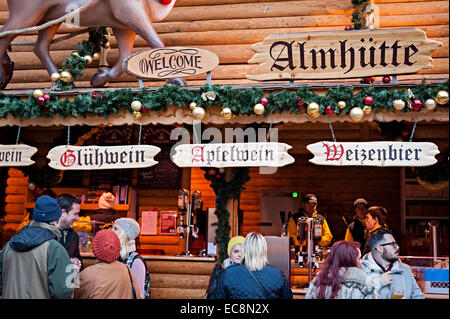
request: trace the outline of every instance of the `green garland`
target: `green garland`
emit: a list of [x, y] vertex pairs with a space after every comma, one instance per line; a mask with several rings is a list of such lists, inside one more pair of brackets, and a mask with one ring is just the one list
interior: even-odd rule
[[[56, 94], [49, 92], [49, 99], [41, 107], [31, 92], [28, 99], [0, 94], [0, 117], [12, 116], [24, 119], [59, 116], [64, 119], [69, 116], [76, 117], [84, 117], [92, 115], [108, 118], [110, 114], [117, 114], [121, 110], [127, 110], [132, 114], [131, 103], [136, 100], [140, 101], [145, 109], [157, 112], [166, 110], [168, 105], [189, 108], [190, 103], [196, 102], [199, 107], [207, 108], [216, 105], [230, 108], [234, 115], [252, 115], [255, 104], [260, 103], [265, 94], [262, 88], [236, 89], [214, 85], [205, 85], [196, 92], [176, 86], [165, 85], [153, 92], [145, 89], [135, 94], [131, 89], [125, 89], [80, 94], [71, 99], [66, 98], [60, 99]], [[378, 87], [368, 85], [355, 95], [353, 86], [343, 87], [330, 87], [325, 95], [318, 95], [305, 85], [296, 90], [283, 90], [279, 92], [271, 92], [267, 98], [269, 103], [265, 106], [264, 117], [274, 113], [291, 112], [295, 114], [306, 113], [308, 103], [316, 102], [320, 105], [320, 114], [326, 114], [326, 109], [329, 105], [334, 114], [348, 114], [353, 107], [363, 107], [365, 97], [369, 96], [373, 97], [372, 110], [380, 110], [395, 111], [393, 107], [393, 100], [400, 99], [406, 102], [411, 100], [407, 90]], [[423, 103], [428, 99], [434, 99], [438, 91], [442, 90], [449, 91], [449, 79], [445, 83], [428, 85], [425, 82], [410, 88], [413, 95]], [[215, 100], [203, 99], [201, 94], [212, 91], [216, 94]], [[343, 101], [347, 104], [343, 110], [339, 109], [338, 101]], [[417, 112], [406, 106], [401, 112]], [[448, 108], [448, 103], [440, 106]]]
[[228, 256], [226, 248], [228, 244], [230, 232], [229, 218], [230, 214], [226, 207], [227, 201], [231, 199], [239, 199], [242, 191], [246, 189], [243, 186], [250, 180], [249, 173], [249, 168], [245, 167], [240, 167], [238, 168], [232, 168], [234, 176], [231, 181], [227, 182], [225, 180], [225, 175], [220, 173], [218, 169], [214, 168], [202, 168], [205, 172], [204, 177], [211, 182], [210, 186], [214, 191], [216, 195], [216, 207], [215, 214], [218, 219], [216, 233], [216, 242], [219, 248], [218, 259], [221, 264]]
[[57, 81], [57, 88], [61, 90], [69, 90], [73, 88], [76, 78], [84, 75], [83, 73], [89, 61], [83, 57], [89, 56], [92, 58], [96, 53], [99, 54], [101, 47], [105, 47], [106, 43], [108, 43], [108, 35], [105, 27], [101, 27], [96, 29], [89, 32], [89, 39], [82, 42], [77, 45], [77, 50], [72, 52], [71, 56], [66, 58], [59, 72], [68, 71], [71, 75], [71, 79], [68, 83], [61, 80], [61, 79]]
[[364, 13], [366, 9], [369, 4], [369, 0], [352, 0], [352, 4], [356, 7], [352, 15], [353, 28], [357, 30], [366, 28], [366, 20], [364, 16]]

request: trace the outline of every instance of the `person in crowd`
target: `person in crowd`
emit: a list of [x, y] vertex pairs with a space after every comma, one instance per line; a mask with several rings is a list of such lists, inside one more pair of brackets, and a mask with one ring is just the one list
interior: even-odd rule
[[300, 245], [299, 241], [297, 237], [297, 222], [300, 217], [307, 217], [320, 218], [322, 225], [322, 235], [321, 239], [318, 244], [323, 247], [329, 246], [333, 238], [333, 237], [327, 222], [324, 217], [317, 212], [317, 208], [318, 202], [317, 197], [313, 194], [307, 194], [302, 196], [301, 201], [301, 211], [291, 216], [288, 223], [288, 235], [293, 239], [295, 246], [296, 252], [298, 252]]
[[142, 256], [137, 253], [135, 240], [138, 236], [140, 232], [140, 227], [138, 222], [131, 218], [120, 218], [115, 220], [112, 230], [116, 233], [119, 238], [121, 246], [120, 256], [119, 260], [127, 265], [132, 271], [138, 283], [140, 290], [141, 299], [148, 299], [150, 296], [150, 276], [145, 262]]
[[75, 270], [67, 252], [59, 242], [61, 234], [57, 227], [57, 223], [61, 216], [61, 208], [55, 199], [46, 195], [37, 198], [33, 212], [33, 219], [30, 224], [22, 228], [18, 234], [12, 237], [10, 241], [4, 246], [0, 254], [0, 295], [5, 299], [49, 299], [53, 298], [68, 299], [73, 297], [75, 277]]
[[343, 240], [334, 243], [326, 260], [323, 268], [312, 281], [309, 287], [306, 295], [306, 299], [375, 299], [375, 286], [371, 280], [361, 269], [361, 257], [360, 244], [355, 241], [347, 241]]
[[365, 219], [368, 208], [368, 202], [363, 198], [359, 198], [354, 201], [353, 207], [354, 209], [354, 214], [353, 221], [348, 225], [345, 236], [344, 240], [351, 241], [355, 241], [359, 243], [361, 252], [362, 252], [366, 244], [367, 232], [365, 226]]
[[363, 251], [363, 255], [367, 254], [370, 250], [367, 243], [367, 239], [374, 234], [380, 229], [387, 228], [386, 223], [388, 212], [384, 207], [378, 206], [373, 206], [368, 208], [365, 219], [364, 223], [367, 231], [368, 231], [366, 242]]
[[384, 299], [394, 299], [398, 298], [411, 299], [423, 299], [424, 297], [413, 275], [409, 266], [401, 262], [398, 257], [399, 247], [390, 230], [386, 228], [382, 228], [372, 235], [368, 240], [368, 244], [371, 252], [363, 256], [361, 265], [363, 270], [375, 283], [377, 298]]
[[223, 264], [217, 263], [216, 264], [211, 275], [208, 287], [205, 296], [206, 298], [210, 298], [212, 291], [216, 288], [218, 280], [224, 269], [231, 265], [240, 264], [242, 260], [242, 244], [245, 239], [243, 236], [235, 236], [230, 239], [228, 243], [227, 252], [229, 257], [223, 261]]
[[99, 231], [100, 229], [107, 228], [111, 229], [112, 223], [117, 219], [123, 216], [118, 212], [114, 209], [115, 203], [115, 197], [111, 192], [106, 192], [101, 195], [99, 199], [98, 204], [99, 209], [89, 215], [94, 222], [100, 222], [95, 224], [95, 232]]
[[77, 232], [73, 230], [72, 226], [74, 222], [79, 220], [80, 204], [80, 200], [69, 194], [62, 194], [56, 198], [56, 199], [62, 210], [62, 214], [57, 226], [61, 233], [61, 237], [59, 241], [65, 248], [73, 264], [80, 270], [81, 270], [83, 266], [79, 248], [79, 236]]
[[246, 236], [244, 242], [242, 243], [243, 253], [242, 263], [229, 266], [223, 272], [218, 281], [216, 289], [211, 294], [211, 299], [293, 299], [292, 291], [286, 278], [282, 271], [278, 268], [269, 264], [267, 258], [267, 243], [264, 237], [258, 233], [252, 232]]
[[127, 265], [118, 261], [120, 254], [121, 247], [119, 238], [114, 231], [105, 229], [99, 231], [94, 238], [92, 247], [93, 253], [96, 258], [96, 263], [86, 268], [80, 272], [80, 281], [79, 288], [75, 288], [74, 297], [77, 299], [140, 299], [140, 290], [137, 282], [133, 274]]

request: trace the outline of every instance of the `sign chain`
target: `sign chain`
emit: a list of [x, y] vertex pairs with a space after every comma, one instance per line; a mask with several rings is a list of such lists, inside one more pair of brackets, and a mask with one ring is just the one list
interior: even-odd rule
[[334, 132], [330, 118], [331, 117], [328, 117], [328, 121], [331, 132], [333, 139], [333, 140], [336, 144], [336, 140]]
[[411, 136], [410, 137], [409, 142], [412, 142], [413, 138], [416, 128], [418, 120], [418, 116], [416, 116], [415, 122], [411, 132]]
[[19, 141], [21, 130], [21, 124], [19, 124], [18, 129], [16, 141], [16, 145], [20, 144], [19, 143]]
[[142, 129], [143, 123], [141, 119], [140, 123], [139, 134], [138, 141], [138, 145], [141, 145]]
[[67, 138], [67, 146], [71, 145], [70, 144], [70, 122], [68, 122]]

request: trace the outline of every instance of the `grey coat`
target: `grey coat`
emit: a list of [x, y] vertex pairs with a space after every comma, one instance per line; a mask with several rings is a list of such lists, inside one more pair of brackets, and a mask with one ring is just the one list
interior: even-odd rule
[[[340, 274], [342, 274], [346, 271], [345, 280], [335, 298], [336, 299], [375, 299], [375, 291], [374, 286], [372, 282], [368, 277], [360, 268], [354, 267], [344, 268], [340, 269]], [[319, 292], [318, 279], [316, 276], [312, 281], [306, 295], [306, 299], [316, 299]], [[325, 295], [327, 300], [331, 294], [331, 286], [327, 286]]]

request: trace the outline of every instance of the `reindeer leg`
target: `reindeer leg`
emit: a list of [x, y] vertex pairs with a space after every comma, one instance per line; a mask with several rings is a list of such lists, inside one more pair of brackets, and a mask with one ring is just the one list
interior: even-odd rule
[[[38, 35], [38, 39], [34, 48], [34, 52], [38, 58], [39, 58], [50, 75], [59, 71], [54, 64], [49, 53], [50, 45], [51, 41], [54, 37], [60, 25], [53, 25], [46, 29], [40, 31]], [[56, 83], [52, 83], [53, 87], [56, 88]]]
[[[136, 1], [132, 3], [133, 7], [126, 10], [120, 6], [113, 9], [113, 13], [116, 19], [120, 22], [130, 27], [135, 33], [139, 35], [153, 48], [161, 48], [166, 46], [164, 44], [153, 27], [150, 19], [147, 14], [146, 8], [143, 6], [142, 2], [139, 3]], [[183, 86], [187, 85], [184, 79], [180, 78], [175, 78], [170, 80], [172, 84]]]
[[122, 67], [123, 62], [131, 53], [134, 45], [134, 41], [136, 34], [133, 30], [129, 29], [125, 29], [113, 28], [114, 35], [117, 41], [119, 52], [119, 58], [115, 65], [109, 70], [104, 69], [100, 69], [100, 71], [92, 77], [91, 81], [91, 85], [95, 87], [102, 87], [111, 80], [115, 79], [123, 72]]

